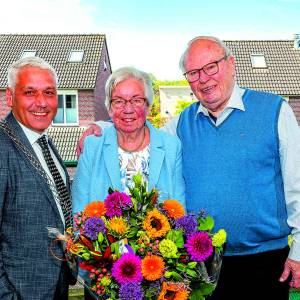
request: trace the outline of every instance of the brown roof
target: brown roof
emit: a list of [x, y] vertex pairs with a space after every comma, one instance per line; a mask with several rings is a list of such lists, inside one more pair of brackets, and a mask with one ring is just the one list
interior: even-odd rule
[[48, 130], [49, 135], [56, 146], [61, 156], [64, 161], [77, 161], [76, 150], [77, 143], [80, 137], [86, 128], [82, 127], [50, 127]]
[[[260, 90], [272, 92], [282, 95], [300, 95], [300, 49], [294, 49], [294, 40], [240, 40], [238, 41], [225, 41], [225, 43], [232, 51], [236, 59], [237, 81], [240, 86]], [[266, 60], [267, 68], [265, 69], [253, 68], [251, 62], [251, 54], [263, 54]]]
[[[99, 34], [36, 34], [32, 35], [26, 34], [0, 34], [0, 88], [5, 88], [7, 84], [7, 70], [9, 65], [20, 58], [24, 50], [36, 50], [38, 56], [44, 59], [51, 64], [58, 73], [59, 83], [59, 88], [72, 88], [91, 89], [95, 88], [98, 71], [100, 63], [103, 46], [106, 41], [105, 35]], [[78, 63], [68, 62], [69, 56], [71, 50], [84, 50], [84, 54], [83, 61]]]

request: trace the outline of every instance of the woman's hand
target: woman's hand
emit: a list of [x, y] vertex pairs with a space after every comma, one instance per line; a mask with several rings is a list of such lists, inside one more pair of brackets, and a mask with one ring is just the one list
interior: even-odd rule
[[100, 136], [102, 135], [102, 131], [101, 127], [95, 124], [93, 124], [87, 129], [86, 129], [80, 138], [78, 142], [76, 150], [77, 157], [78, 159], [83, 150], [84, 145], [84, 141], [87, 136], [91, 135]]

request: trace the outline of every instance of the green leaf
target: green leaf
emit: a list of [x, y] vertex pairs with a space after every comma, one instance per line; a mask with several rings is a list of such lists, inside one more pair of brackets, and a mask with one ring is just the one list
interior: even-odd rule
[[115, 242], [111, 244], [111, 252], [117, 254], [119, 254], [119, 242]]
[[98, 234], [98, 242], [101, 244], [103, 242], [104, 238], [103, 234], [100, 232]]
[[96, 241], [98, 240], [94, 241], [93, 246], [94, 246], [94, 250], [97, 251], [99, 251], [100, 250], [98, 241]]
[[177, 281], [182, 280], [182, 278], [177, 272], [173, 271], [172, 272], [172, 277]]
[[138, 227], [132, 227], [131, 226], [130, 231], [126, 236], [127, 238], [131, 238], [135, 236], [136, 235], [138, 231]]
[[129, 219], [131, 220], [129, 221], [131, 225], [132, 223], [132, 226], [134, 226], [138, 223], [137, 222], [136, 218], [133, 217]]
[[210, 216], [208, 216], [205, 218], [198, 219], [198, 230], [202, 230], [204, 231], [208, 230], [212, 230], [214, 226], [214, 219]]
[[184, 241], [183, 234], [181, 230], [173, 230], [169, 231], [166, 237], [167, 239], [171, 240], [175, 243], [178, 248], [183, 248], [184, 246]]
[[189, 298], [191, 300], [205, 300], [205, 298], [202, 294], [200, 289], [193, 289], [191, 294]]
[[215, 284], [211, 283], [200, 283], [200, 289], [202, 292], [202, 294], [206, 296], [211, 294], [214, 290], [216, 286]]
[[108, 193], [109, 194], [111, 194], [116, 191], [114, 190], [110, 187], [109, 186]]
[[184, 265], [180, 264], [179, 263], [176, 267], [177, 270], [184, 272], [186, 268]]
[[196, 278], [194, 277], [198, 277], [197, 272], [193, 270], [189, 269], [186, 269], [186, 273], [190, 276]]
[[187, 266], [189, 269], [193, 269], [197, 266], [197, 262], [189, 262], [187, 265]]
[[89, 260], [90, 258], [90, 254], [88, 253], [84, 253], [83, 252], [82, 257], [84, 260]]
[[164, 274], [165, 279], [166, 278], [170, 278], [172, 276], [172, 272], [168, 271], [167, 270]]

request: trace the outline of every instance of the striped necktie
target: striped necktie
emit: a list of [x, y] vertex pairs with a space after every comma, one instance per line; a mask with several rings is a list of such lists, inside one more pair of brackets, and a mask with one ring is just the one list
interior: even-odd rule
[[43, 155], [47, 165], [52, 176], [59, 196], [60, 203], [64, 217], [65, 221], [65, 228], [72, 227], [72, 205], [69, 193], [61, 175], [59, 172], [51, 155], [48, 143], [46, 138], [44, 134], [43, 136], [38, 139], [37, 141], [39, 145], [41, 148]]

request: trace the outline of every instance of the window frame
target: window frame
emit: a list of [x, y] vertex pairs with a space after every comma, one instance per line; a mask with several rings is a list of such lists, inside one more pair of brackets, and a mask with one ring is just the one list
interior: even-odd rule
[[[37, 53], [37, 50], [35, 50], [25, 49], [27, 50], [23, 50], [20, 58], [21, 59], [29, 57], [36, 57]], [[25, 53], [34, 53], [34, 55], [25, 55]]]
[[[57, 92], [57, 96], [62, 95], [63, 97], [63, 114], [64, 122], [62, 123], [54, 123], [54, 119], [53, 118], [52, 125], [53, 126], [78, 126], [79, 124], [79, 105], [78, 94], [78, 90], [58, 90]], [[66, 95], [75, 95], [76, 99], [77, 118], [76, 122], [74, 123], [67, 123], [66, 120], [66, 115], [67, 117], [66, 110]]]
[[[252, 69], [267, 69], [268, 67], [266, 60], [266, 58], [264, 54], [260, 53], [255, 53], [251, 54], [251, 63]], [[262, 57], [264, 61], [264, 66], [260, 65], [255, 65], [255, 59], [259, 57]], [[256, 62], [257, 64], [257, 61]]]
[[[69, 54], [68, 61], [70, 63], [82, 63], [84, 58], [84, 50], [82, 49], [74, 49], [72, 50], [71, 50]], [[72, 56], [72, 54], [74, 54], [75, 53], [82, 53], [81, 58], [80, 60], [76, 59], [78, 60], [71, 60]]]

